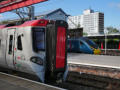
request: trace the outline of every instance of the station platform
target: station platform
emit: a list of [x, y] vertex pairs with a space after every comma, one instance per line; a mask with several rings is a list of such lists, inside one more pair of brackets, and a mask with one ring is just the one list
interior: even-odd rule
[[113, 56], [99, 55], [86, 54], [76, 53], [69, 53], [68, 56], [68, 63], [80, 64], [84, 65], [95, 66], [101, 67], [112, 68], [120, 69], [120, 56]]
[[113, 79], [116, 79], [120, 81], [120, 56], [113, 56], [97, 55], [83, 54], [79, 53], [69, 53], [67, 57], [68, 61], [69, 71], [72, 72], [76, 72], [80, 74], [84, 73], [84, 74], [96, 76], [105, 77]]
[[15, 76], [6, 74], [0, 72], [0, 90], [60, 90], [63, 88], [60, 88], [49, 85], [37, 82], [30, 80]]

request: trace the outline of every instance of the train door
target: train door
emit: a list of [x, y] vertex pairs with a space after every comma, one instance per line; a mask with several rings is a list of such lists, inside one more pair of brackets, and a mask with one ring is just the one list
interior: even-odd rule
[[25, 60], [25, 58], [23, 46], [23, 40], [24, 36], [22, 30], [21, 31], [17, 30], [16, 32], [16, 36], [15, 43], [16, 43], [15, 48], [16, 49], [15, 56], [15, 67], [17, 70], [26, 72], [26, 68], [27, 70], [26, 66], [27, 67]]
[[6, 47], [7, 45], [6, 49], [7, 47], [6, 54], [6, 60], [8, 67], [13, 69], [14, 67], [14, 45], [15, 45], [14, 41], [15, 37], [14, 39], [15, 35], [16, 28], [15, 30], [15, 28], [13, 29], [8, 29], [7, 34], [7, 43]]

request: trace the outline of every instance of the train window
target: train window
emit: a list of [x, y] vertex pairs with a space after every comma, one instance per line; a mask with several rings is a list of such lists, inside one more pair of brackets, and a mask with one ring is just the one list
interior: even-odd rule
[[1, 39], [0, 41], [0, 48], [1, 46]]
[[33, 31], [33, 43], [35, 51], [44, 51], [45, 49], [45, 31], [44, 33], [45, 28], [34, 28]]
[[19, 35], [17, 39], [17, 48], [18, 50], [22, 50], [22, 46], [21, 35]]
[[12, 49], [13, 39], [13, 35], [10, 35], [9, 42], [9, 49], [8, 54], [12, 54]]
[[98, 48], [97, 44], [95, 44], [92, 40], [86, 39], [87, 44], [95, 48]]
[[80, 41], [80, 45], [83, 45], [83, 42]]
[[1, 48], [1, 38], [0, 40], [0, 50]]
[[44, 50], [45, 49], [44, 44], [44, 40], [45, 42], [44, 37], [44, 32], [35, 32], [36, 38], [36, 46], [37, 50]]

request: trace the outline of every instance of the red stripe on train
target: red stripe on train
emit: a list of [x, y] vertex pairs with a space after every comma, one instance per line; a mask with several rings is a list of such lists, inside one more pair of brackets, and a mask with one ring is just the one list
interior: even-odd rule
[[65, 54], [66, 40], [66, 31], [64, 27], [58, 27], [57, 36], [57, 40], [56, 53], [56, 66], [57, 70], [59, 68], [64, 68], [65, 66]]

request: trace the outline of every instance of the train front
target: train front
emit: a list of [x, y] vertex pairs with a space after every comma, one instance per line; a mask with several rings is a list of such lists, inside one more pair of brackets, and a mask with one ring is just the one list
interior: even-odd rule
[[92, 51], [91, 52], [96, 55], [100, 55], [101, 53], [101, 51], [96, 43], [91, 40], [86, 38], [86, 40], [85, 40], [88, 44], [90, 47]]
[[41, 82], [46, 82], [44, 83], [53, 82], [60, 82], [65, 81], [68, 72], [67, 61], [67, 52], [66, 48], [67, 42], [67, 30], [68, 26], [66, 22], [61, 20], [54, 21], [40, 20], [41, 21], [37, 21], [38, 27], [34, 27], [33, 30], [33, 46], [36, 53], [37, 51], [38, 55], [39, 56], [31, 58], [31, 61], [37, 63], [34, 67], [37, 72], [36, 72], [38, 77], [39, 77]]
[[66, 22], [64, 21], [59, 20], [57, 21], [56, 21], [52, 24], [48, 24], [46, 30], [46, 72], [45, 76], [46, 82], [50, 81], [54, 81], [52, 82], [57, 81], [58, 83], [64, 81], [65, 81], [68, 71], [67, 62], [67, 30], [68, 26]]

